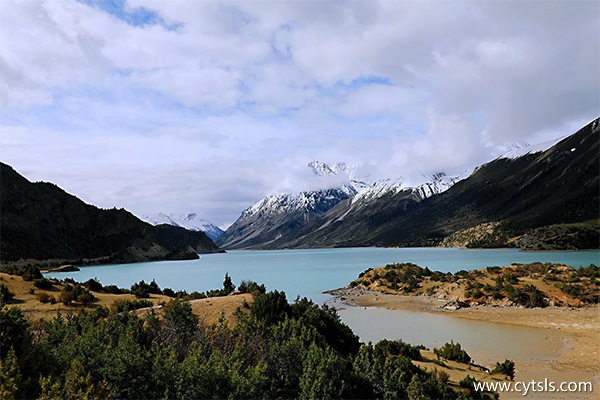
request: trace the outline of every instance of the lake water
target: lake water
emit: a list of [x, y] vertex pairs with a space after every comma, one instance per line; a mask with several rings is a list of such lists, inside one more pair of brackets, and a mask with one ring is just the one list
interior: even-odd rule
[[553, 331], [523, 326], [488, 322], [454, 317], [447, 315], [401, 310], [392, 310], [381, 308], [349, 307], [338, 312], [342, 320], [365, 342], [376, 342], [383, 339], [399, 339], [412, 344], [421, 344], [431, 349], [442, 346], [451, 340], [460, 343], [478, 364], [491, 365], [506, 358], [521, 362], [526, 361], [547, 362], [558, 356], [564, 344]]
[[[330, 299], [323, 291], [345, 286], [367, 268], [398, 262], [411, 262], [430, 269], [448, 272], [484, 268], [488, 266], [502, 266], [517, 262], [527, 263], [536, 261], [562, 263], [576, 267], [600, 263], [600, 251], [568, 252], [522, 252], [510, 249], [472, 250], [437, 248], [343, 248], [336, 249], [279, 250], [269, 251], [231, 251], [227, 253], [202, 255], [200, 260], [155, 262], [81, 267], [79, 272], [45, 274], [49, 277], [65, 278], [70, 277], [80, 282], [97, 277], [103, 285], [115, 284], [120, 287], [128, 287], [142, 279], [150, 283], [154, 278], [161, 288], [169, 287], [175, 290], [204, 291], [221, 287], [226, 272], [237, 285], [243, 279], [250, 279], [266, 285], [269, 290], [284, 290], [291, 302], [298, 296], [306, 296], [321, 304]], [[529, 360], [536, 359], [541, 361], [555, 357], [559, 353], [562, 343], [558, 340], [549, 338], [546, 330], [462, 319], [438, 314], [351, 307], [339, 312], [341, 318], [362, 340], [375, 342], [383, 338], [400, 339], [412, 344], [422, 344], [430, 348], [438, 347], [451, 340], [458, 342], [480, 363], [492, 364], [499, 359]]]
[[80, 272], [46, 274], [50, 277], [64, 278], [70, 277], [78, 281], [85, 281], [91, 278], [98, 278], [102, 284], [128, 288], [134, 283], [143, 279], [147, 282], [155, 279], [161, 288], [169, 287], [175, 290], [204, 291], [222, 287], [225, 273], [229, 273], [236, 285], [243, 279], [250, 279], [266, 285], [269, 290], [284, 290], [290, 301], [301, 295], [311, 298], [316, 302], [323, 303], [330, 297], [322, 291], [345, 286], [367, 268], [398, 262], [411, 262], [423, 267], [446, 272], [484, 268], [488, 266], [502, 266], [517, 262], [533, 262], [537, 261], [562, 263], [576, 267], [600, 263], [600, 253], [596, 251], [568, 252], [522, 252], [510, 249], [470, 250], [439, 248], [339, 248], [325, 249], [246, 251], [232, 251], [222, 254], [203, 254], [199, 260], [153, 262], [82, 267]]

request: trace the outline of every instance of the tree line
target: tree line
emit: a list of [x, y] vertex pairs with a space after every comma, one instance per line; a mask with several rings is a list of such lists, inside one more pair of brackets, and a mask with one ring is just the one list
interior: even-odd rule
[[[414, 365], [411, 361], [420, 359], [420, 348], [398, 341], [385, 340], [375, 344], [362, 344], [348, 326], [342, 323], [334, 308], [318, 305], [306, 298], [298, 298], [290, 304], [284, 292], [256, 290], [254, 302], [245, 309], [237, 310], [237, 324], [230, 326], [223, 320], [209, 326], [193, 315], [190, 303], [177, 298], [166, 305], [161, 315], [150, 312], [143, 316], [127, 312], [127, 307], [119, 309], [100, 307], [66, 316], [59, 314], [51, 320], [29, 321], [17, 307], [0, 306], [0, 398], [80, 399], [121, 398], [207, 399], [264, 398], [347, 398], [414, 399], [431, 398], [446, 399], [491, 398], [490, 394], [474, 392], [472, 388], [452, 388], [444, 372], [426, 371]], [[265, 287], [251, 282], [242, 282], [243, 289]], [[229, 279], [225, 281], [226, 290], [234, 290]]]

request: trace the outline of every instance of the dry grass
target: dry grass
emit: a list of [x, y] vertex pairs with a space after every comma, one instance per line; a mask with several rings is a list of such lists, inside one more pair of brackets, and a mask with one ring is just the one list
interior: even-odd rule
[[[0, 284], [5, 284], [15, 295], [14, 299], [8, 304], [19, 307], [30, 320], [50, 319], [56, 316], [58, 312], [64, 314], [75, 313], [82, 309], [91, 310], [102, 306], [109, 307], [117, 300], [137, 300], [133, 294], [110, 294], [98, 292], [91, 292], [98, 299], [86, 307], [75, 304], [67, 307], [59, 301], [59, 295], [64, 286], [56, 283], [50, 290], [42, 290], [35, 288], [32, 281], [25, 281], [19, 276], [0, 273]], [[239, 309], [244, 310], [254, 301], [251, 294], [242, 294], [196, 300], [190, 301], [193, 313], [202, 321], [207, 324], [218, 322], [221, 315], [232, 325], [236, 322], [235, 312]], [[173, 301], [170, 297], [162, 295], [152, 295], [147, 299], [155, 305], [155, 309], [160, 316], [161, 305]], [[57, 300], [55, 304], [40, 302], [36, 295], [41, 292], [46, 292]], [[135, 311], [139, 314], [147, 313], [150, 309], [142, 309]]]
[[[244, 311], [248, 311], [250, 306], [254, 300], [252, 294], [237, 294], [220, 297], [215, 297], [193, 300], [189, 301], [192, 307], [192, 312], [203, 324], [210, 325], [219, 322], [222, 317], [231, 327], [237, 322], [236, 314], [238, 310]], [[162, 307], [158, 306], [152, 310], [160, 317], [162, 316]], [[151, 311], [148, 309], [140, 309], [135, 311], [140, 315], [144, 315]], [[169, 299], [171, 302], [173, 299]]]

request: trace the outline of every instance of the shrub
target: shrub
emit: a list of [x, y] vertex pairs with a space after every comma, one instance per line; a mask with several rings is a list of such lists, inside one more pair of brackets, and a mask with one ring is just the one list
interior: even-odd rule
[[74, 300], [86, 306], [90, 303], [95, 300], [95, 297], [90, 293], [88, 289], [81, 285], [77, 284], [74, 286], [68, 285], [61, 291], [60, 295], [60, 299], [64, 305], [71, 305]]
[[503, 363], [496, 362], [495, 366], [490, 373], [494, 374], [498, 373], [506, 375], [512, 380], [514, 379], [515, 369], [515, 365], [514, 361], [506, 359]]
[[40, 278], [42, 279], [35, 279], [34, 282], [34, 286], [39, 289], [46, 290], [51, 289], [53, 285], [52, 282], [45, 278]]
[[99, 292], [103, 291], [103, 286], [96, 277], [92, 279], [90, 279], [84, 283], [83, 284], [85, 287], [92, 291]]
[[467, 364], [471, 362], [471, 358], [466, 351], [462, 349], [460, 343], [455, 343], [452, 341], [443, 345], [440, 349], [434, 348], [434, 352], [436, 355], [445, 359]]
[[30, 265], [26, 267], [25, 268], [22, 275], [24, 281], [32, 281], [36, 279], [41, 279], [44, 277], [43, 276], [38, 268], [34, 266]]
[[104, 292], [110, 294], [122, 294], [126, 292], [127, 291], [120, 288], [115, 285], [107, 285], [109, 286], [104, 286], [103, 289]]
[[127, 311], [131, 311], [136, 309], [152, 307], [153, 303], [150, 301], [145, 299], [135, 300], [130, 300], [127, 299], [123, 300], [117, 300], [110, 306], [114, 311], [118, 313]]
[[72, 290], [62, 290], [59, 296], [60, 301], [66, 306], [70, 306], [75, 299], [75, 295], [74, 297]]
[[47, 303], [51, 302], [53, 305], [55, 301], [54, 296], [50, 295], [48, 292], [44, 291], [41, 291], [36, 294], [36, 299], [42, 303]]
[[141, 281], [131, 286], [131, 291], [136, 297], [141, 298], [147, 298], [151, 294], [162, 294], [162, 291], [154, 280], [149, 284], [142, 280]]
[[474, 390], [474, 383], [478, 381], [477, 380], [469, 375], [468, 375], [460, 381], [459, 384], [460, 387], [472, 390]]
[[241, 293], [250, 293], [256, 295], [265, 294], [266, 292], [266, 288], [264, 284], [260, 285], [253, 281], [247, 280], [242, 280], [238, 288]]
[[2, 304], [6, 303], [14, 298], [14, 293], [11, 292], [6, 285], [2, 284], [0, 284], [0, 304]]
[[77, 301], [83, 305], [86, 306], [91, 303], [94, 299], [94, 297], [90, 292], [86, 291], [87, 292], [80, 293], [76, 298]]
[[262, 322], [268, 325], [283, 321], [290, 315], [290, 307], [287, 301], [285, 293], [276, 290], [265, 294], [259, 295], [256, 299], [251, 308], [251, 312], [253, 316], [257, 321]]

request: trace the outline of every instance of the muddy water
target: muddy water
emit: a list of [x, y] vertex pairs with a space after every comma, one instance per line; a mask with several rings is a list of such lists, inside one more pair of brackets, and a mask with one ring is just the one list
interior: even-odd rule
[[576, 364], [565, 362], [578, 349], [573, 346], [576, 341], [572, 335], [552, 329], [546, 329], [474, 320], [433, 313], [368, 307], [348, 307], [338, 311], [341, 319], [365, 342], [376, 342], [382, 339], [400, 339], [411, 344], [421, 344], [429, 348], [440, 347], [451, 340], [460, 343], [476, 363], [490, 368], [498, 361], [510, 359], [516, 362], [515, 381], [528, 382], [532, 380], [538, 382], [546, 380], [558, 383], [563, 382], [593, 382], [594, 393], [583, 393], [579, 392], [567, 393], [529, 392], [526, 397], [521, 393], [503, 393], [501, 399], [524, 398], [580, 399], [600, 398], [600, 371], [581, 370]]

